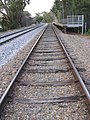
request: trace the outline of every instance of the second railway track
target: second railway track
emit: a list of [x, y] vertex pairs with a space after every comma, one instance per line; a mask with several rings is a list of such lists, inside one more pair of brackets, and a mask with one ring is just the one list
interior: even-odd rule
[[[7, 97], [3, 99], [8, 99], [8, 104], [4, 105], [4, 110], [1, 111], [1, 120], [52, 120], [89, 120], [89, 112], [85, 103], [85, 99], [86, 99], [85, 93], [82, 93], [79, 88], [80, 86], [79, 81], [74, 77], [73, 70], [70, 66], [70, 64], [63, 50], [61, 45], [60, 45], [58, 40], [53, 30], [51, 25], [49, 25], [38, 43], [33, 50], [17, 76], [13, 85], [13, 87]], [[3, 106], [2, 104], [0, 108]]]
[[38, 26], [29, 27], [25, 29], [24, 29], [14, 32], [11, 33], [0, 37], [0, 45], [1, 45], [14, 39], [25, 34], [30, 32], [44, 25], [36, 25]]

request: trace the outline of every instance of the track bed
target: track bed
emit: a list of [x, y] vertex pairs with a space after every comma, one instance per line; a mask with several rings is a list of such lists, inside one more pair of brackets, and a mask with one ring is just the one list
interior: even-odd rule
[[81, 93], [79, 89], [79, 81], [74, 77], [72, 69], [62, 48], [59, 43], [58, 39], [56, 37], [51, 25], [49, 25], [45, 32], [26, 62], [21, 71], [15, 82], [13, 90], [8, 96], [9, 100], [8, 104], [5, 106], [3, 111], [2, 112], [1, 116], [1, 120], [88, 120], [89, 116], [89, 113], [86, 105], [85, 104], [85, 94]]

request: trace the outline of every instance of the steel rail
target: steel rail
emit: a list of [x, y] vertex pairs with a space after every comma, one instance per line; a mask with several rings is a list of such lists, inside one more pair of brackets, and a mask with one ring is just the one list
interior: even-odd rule
[[5, 35], [0, 36], [0, 39], [4, 38], [17, 33], [22, 32], [25, 30], [27, 30], [31, 28], [36, 27], [34, 26], [32, 27], [30, 27], [19, 30], [15, 32], [14, 31], [11, 33], [9, 33]]
[[[3, 41], [0, 41], [0, 45], [5, 43], [11, 40], [20, 36], [29, 32], [38, 28], [42, 26], [43, 25], [39, 26], [36, 26], [31, 28], [25, 29], [21, 31], [16, 32], [12, 34], [10, 34], [6, 36], [5, 37], [7, 37], [11, 35], [17, 34], [19, 35], [16, 35], [10, 38]], [[21, 32], [21, 33], [20, 34], [20, 32]], [[3, 37], [3, 38], [4, 38], [4, 37]]]
[[2, 111], [4, 106], [6, 105], [4, 104], [8, 101], [6, 99], [8, 95], [14, 84], [18, 76], [26, 62], [28, 58], [31, 54], [37, 44], [43, 35], [46, 30], [48, 25], [43, 29], [43, 31], [42, 32], [32, 47], [30, 51], [21, 65], [14, 77], [11, 81], [9, 85], [6, 90], [2, 96], [0, 100], [0, 114], [1, 112]]
[[90, 103], [90, 96], [89, 92], [86, 87], [81, 77], [76, 68], [69, 55], [63, 43], [62, 42], [61, 38], [60, 37], [56, 31], [54, 27], [53, 26], [54, 33], [55, 31], [56, 36], [58, 39], [67, 57], [70, 63], [71, 67], [72, 67], [75, 74], [75, 75], [79, 81], [81, 86], [83, 90], [84, 91], [89, 103]]
[[0, 36], [0, 40], [1, 39], [14, 34], [25, 31], [26, 30], [31, 29], [35, 27], [38, 27], [38, 25], [36, 26], [32, 26], [25, 28], [22, 29], [15, 32], [9, 33], [5, 35]]

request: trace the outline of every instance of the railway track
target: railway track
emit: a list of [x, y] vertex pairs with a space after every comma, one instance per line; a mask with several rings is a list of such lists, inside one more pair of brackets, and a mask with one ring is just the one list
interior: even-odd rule
[[[89, 116], [89, 112], [85, 103], [86, 99], [86, 95], [90, 103], [89, 99], [88, 92], [85, 87], [83, 92], [80, 91], [80, 83], [81, 79], [80, 77], [78, 81], [78, 74], [72, 63], [72, 62], [69, 57], [68, 54], [66, 56], [65, 51], [66, 51], [63, 45], [60, 45], [58, 39], [58, 35], [56, 38], [56, 34], [53, 30], [51, 25], [49, 25], [43, 33], [38, 39], [34, 45], [30, 52], [10, 84], [6, 91], [3, 95], [0, 101], [0, 104], [1, 120], [5, 119], [6, 120], [13, 120], [17, 119], [22, 120], [49, 120], [47, 119], [54, 120], [78, 120], [88, 120]], [[71, 63], [72, 65], [74, 67], [71, 67]], [[62, 48], [63, 46], [64, 50]]]
[[38, 28], [42, 26], [43, 25], [38, 25], [36, 26], [27, 28], [14, 32], [0, 37], [0, 45], [5, 43], [11, 40], [13, 40], [13, 39], [25, 34], [29, 32]]

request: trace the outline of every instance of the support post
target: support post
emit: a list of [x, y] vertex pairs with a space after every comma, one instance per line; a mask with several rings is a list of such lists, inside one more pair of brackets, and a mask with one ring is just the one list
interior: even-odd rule
[[83, 29], [84, 25], [83, 27], [84, 23], [84, 15], [82, 15], [82, 36], [84, 32], [84, 27]]

